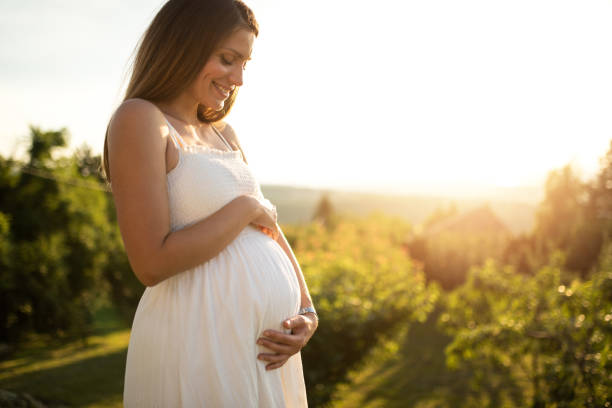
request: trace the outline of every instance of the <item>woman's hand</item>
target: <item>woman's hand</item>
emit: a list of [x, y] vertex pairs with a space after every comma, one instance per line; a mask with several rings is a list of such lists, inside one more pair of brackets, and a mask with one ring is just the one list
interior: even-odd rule
[[260, 215], [250, 223], [267, 235], [276, 240], [280, 233], [277, 223], [277, 214], [276, 207], [269, 202], [270, 201], [264, 199], [263, 202], [259, 201], [258, 202], [260, 206]]
[[293, 316], [283, 322], [283, 327], [291, 330], [291, 334], [287, 334], [276, 330], [269, 329], [264, 331], [263, 336], [258, 339], [257, 343], [273, 351], [273, 353], [260, 353], [257, 358], [270, 363], [266, 365], [266, 370], [269, 370], [281, 367], [292, 355], [300, 351], [308, 342], [314, 333], [318, 325], [318, 321], [314, 314], [308, 313], [306, 314]]

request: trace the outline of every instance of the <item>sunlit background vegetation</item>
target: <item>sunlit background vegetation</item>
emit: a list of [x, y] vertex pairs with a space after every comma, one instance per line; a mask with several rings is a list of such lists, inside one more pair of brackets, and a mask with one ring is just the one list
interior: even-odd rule
[[[334, 1], [251, 0], [261, 28], [237, 103], [229, 116], [266, 197], [278, 206], [280, 223], [300, 262], [321, 320], [316, 334], [302, 352], [309, 403], [311, 407], [609, 407], [612, 403], [612, 57], [612, 4], [608, 1], [512, 0]], [[99, 171], [104, 129], [119, 101], [130, 52], [163, 0], [85, 2], [74, 0], [25, 1], [0, 3], [0, 253], [0, 407], [112, 407], [121, 405], [126, 354], [133, 315], [144, 288], [132, 273], [122, 244], [111, 194], [106, 190]]]
[[[279, 203], [282, 225], [303, 269], [322, 322], [302, 354], [309, 401], [312, 406], [364, 407], [448, 407], [463, 406], [602, 407], [611, 404], [612, 364], [612, 146], [602, 157], [600, 170], [594, 178], [582, 181], [569, 166], [550, 171], [543, 199], [533, 211], [533, 225], [513, 232], [511, 214], [502, 218], [491, 204], [466, 206], [422, 199], [427, 216], [415, 223], [408, 198], [404, 198], [405, 213], [369, 211], [393, 201], [392, 197], [273, 187], [263, 191]], [[66, 130], [48, 131], [31, 126], [28, 161], [0, 158], [0, 402], [34, 399], [49, 406], [120, 406], [130, 323], [143, 288], [133, 275], [123, 249], [110, 193], [105, 191], [99, 171], [100, 158], [84, 147], [67, 157], [55, 158], [53, 152], [66, 144]]]

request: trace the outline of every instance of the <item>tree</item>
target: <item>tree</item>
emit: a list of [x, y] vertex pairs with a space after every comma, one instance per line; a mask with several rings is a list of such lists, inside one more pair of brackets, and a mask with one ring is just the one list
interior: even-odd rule
[[538, 248], [544, 248], [540, 257], [540, 266], [544, 263], [546, 258], [555, 250], [562, 250], [566, 255], [565, 267], [579, 273], [583, 276], [587, 276], [590, 270], [594, 265], [603, 243], [605, 210], [601, 211], [605, 207], [606, 187], [605, 175], [609, 172], [604, 167], [594, 185], [582, 182], [569, 165], [559, 170], [550, 172], [546, 184], [546, 195], [537, 212], [534, 235]]
[[567, 249], [575, 236], [580, 220], [581, 205], [585, 202], [585, 186], [568, 164], [561, 169], [550, 172], [547, 179], [545, 197], [538, 209], [536, 216], [536, 234], [550, 244], [551, 248]]
[[323, 194], [320, 199], [317, 205], [313, 214], [312, 221], [320, 223], [327, 228], [332, 227], [333, 223], [334, 213], [334, 209], [328, 194]]
[[75, 157], [52, 158], [54, 150], [66, 146], [67, 130], [45, 131], [31, 126], [29, 156], [26, 164], [0, 157], [0, 210], [3, 214], [1, 234], [3, 239], [0, 296], [2, 304], [0, 311], [0, 341], [16, 341], [26, 332], [33, 331], [52, 334], [85, 333], [94, 309], [106, 288], [100, 272], [105, 261], [109, 226], [106, 215], [107, 198], [105, 191], [74, 182], [87, 180], [79, 172]]

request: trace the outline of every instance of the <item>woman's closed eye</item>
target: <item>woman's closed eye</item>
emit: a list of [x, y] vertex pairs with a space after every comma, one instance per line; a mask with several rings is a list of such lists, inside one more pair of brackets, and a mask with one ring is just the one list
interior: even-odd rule
[[228, 66], [233, 64], [233, 62], [234, 62], [232, 58], [229, 58], [224, 55], [221, 55], [221, 60], [224, 65], [228, 65]]
[[[239, 60], [239, 58], [235, 57], [228, 57], [224, 55], [221, 55], [221, 61], [224, 65], [229, 66], [230, 66]], [[245, 60], [242, 65], [242, 69], [244, 70], [246, 68], [247, 60]]]

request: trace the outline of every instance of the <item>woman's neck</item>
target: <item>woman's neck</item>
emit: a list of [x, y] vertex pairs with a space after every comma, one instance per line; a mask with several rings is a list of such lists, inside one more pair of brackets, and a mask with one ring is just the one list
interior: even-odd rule
[[186, 100], [180, 97], [168, 102], [161, 102], [156, 105], [167, 115], [188, 125], [195, 127], [200, 127], [202, 123], [197, 119], [197, 112], [198, 104], [193, 102], [193, 100]]

